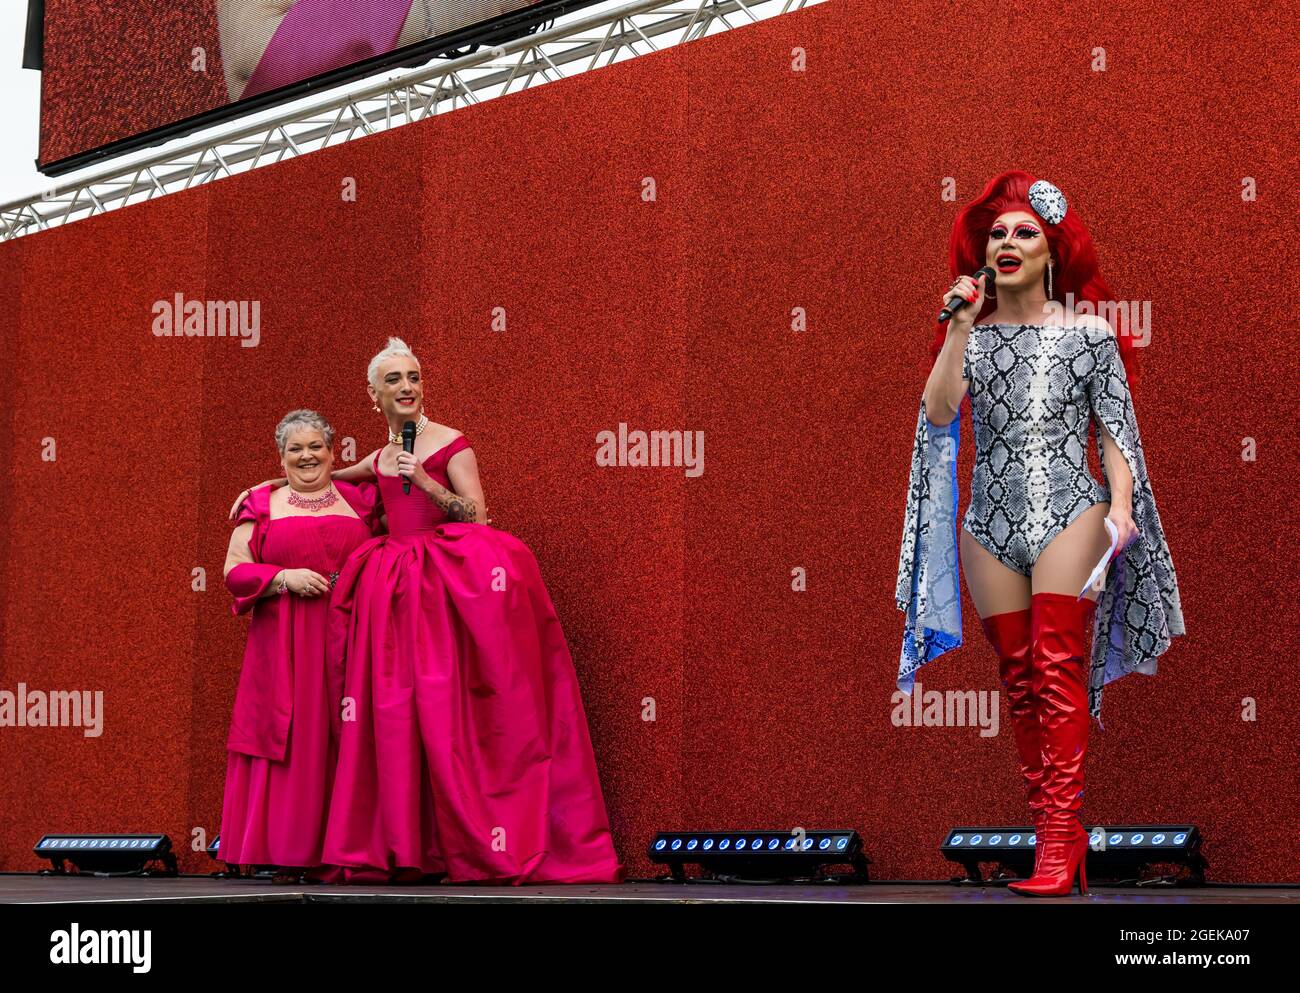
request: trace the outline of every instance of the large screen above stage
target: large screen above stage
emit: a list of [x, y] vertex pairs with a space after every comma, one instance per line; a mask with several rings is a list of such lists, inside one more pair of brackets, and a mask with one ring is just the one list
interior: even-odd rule
[[111, 0], [45, 0], [44, 51], [39, 165], [43, 172], [56, 175], [98, 159], [169, 139], [228, 118], [397, 65], [417, 65], [436, 56], [467, 52], [471, 46], [502, 43], [532, 32], [551, 18], [599, 0]]

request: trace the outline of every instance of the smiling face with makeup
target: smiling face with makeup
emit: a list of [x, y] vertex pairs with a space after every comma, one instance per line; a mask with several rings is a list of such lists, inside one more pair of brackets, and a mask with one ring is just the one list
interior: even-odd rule
[[376, 372], [377, 383], [368, 387], [372, 399], [388, 419], [393, 432], [399, 431], [406, 420], [417, 420], [422, 406], [423, 393], [419, 362], [412, 356], [399, 354], [391, 356], [380, 365]]
[[1050, 259], [1050, 248], [1040, 219], [1028, 211], [1011, 211], [998, 216], [990, 227], [986, 251], [986, 264], [996, 270], [996, 292], [1000, 295], [1005, 291], [1018, 296], [1036, 288], [1041, 290], [1045, 283], [1045, 272]]

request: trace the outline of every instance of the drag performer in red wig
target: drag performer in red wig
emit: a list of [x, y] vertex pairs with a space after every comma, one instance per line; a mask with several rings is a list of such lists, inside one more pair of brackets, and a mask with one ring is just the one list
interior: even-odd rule
[[[897, 685], [910, 694], [919, 667], [962, 643], [958, 558], [987, 639], [997, 655], [1037, 838], [1034, 876], [1009, 888], [1028, 896], [1069, 895], [1077, 872], [1082, 893], [1088, 837], [1079, 820], [1090, 713], [1099, 719], [1103, 685], [1130, 672], [1156, 673], [1156, 659], [1184, 629], [1177, 580], [1151, 489], [1130, 391], [1136, 384], [1135, 351], [1127, 327], [1112, 328], [1105, 315], [1119, 311], [1100, 272], [1089, 232], [1059, 189], [1020, 170], [994, 178], [979, 197], [960, 211], [950, 239], [949, 264], [954, 280], [942, 302], [967, 301], [935, 335], [933, 364], [918, 414], [896, 593], [897, 606], [907, 614]], [[971, 497], [958, 543], [956, 473], [960, 412], [968, 391], [976, 450]], [[1093, 423], [1104, 482], [1091, 475], [1086, 455]], [[984, 265], [996, 270], [996, 279], [967, 276]]]

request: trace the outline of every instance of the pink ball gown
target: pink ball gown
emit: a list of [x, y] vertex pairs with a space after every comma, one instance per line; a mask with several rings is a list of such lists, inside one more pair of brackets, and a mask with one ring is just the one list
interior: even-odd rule
[[351, 553], [372, 537], [378, 524], [377, 490], [370, 484], [334, 483], [357, 516], [340, 513], [269, 518], [270, 486], [254, 489], [242, 504], [236, 522], [253, 521], [250, 548], [254, 561], [234, 567], [225, 581], [235, 598], [233, 613], [252, 613], [227, 744], [228, 760], [218, 857], [228, 863], [304, 867], [319, 865], [336, 755], [331, 709], [339, 691], [327, 685], [326, 646], [330, 597], [304, 598], [291, 593], [260, 598], [282, 568], [309, 568], [327, 577], [340, 571]]
[[[531, 551], [517, 538], [484, 524], [450, 522], [435, 503], [414, 487], [404, 495], [401, 477], [382, 475], [374, 464], [390, 533], [356, 549], [340, 576], [331, 616], [330, 664], [344, 670], [344, 702], [339, 758], [323, 854], [325, 862], [346, 868], [339, 880], [393, 880], [440, 874], [448, 882], [476, 881], [515, 885], [548, 882], [621, 882], [625, 873], [615, 854], [576, 675], [562, 628]], [[445, 487], [448, 461], [469, 444], [462, 435], [424, 461], [424, 470]]]

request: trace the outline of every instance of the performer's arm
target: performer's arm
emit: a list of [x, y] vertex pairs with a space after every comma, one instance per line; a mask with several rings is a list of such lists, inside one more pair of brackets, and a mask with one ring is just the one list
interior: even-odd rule
[[375, 451], [365, 458], [345, 468], [332, 470], [331, 475], [332, 479], [348, 482], [370, 481], [375, 479], [373, 464], [379, 452]]
[[[228, 581], [231, 573], [235, 568], [241, 565], [254, 563], [249, 544], [254, 528], [253, 521], [244, 521], [232, 531], [222, 577]], [[287, 570], [282, 569], [276, 573], [272, 582], [260, 593], [260, 597], [275, 596]]]
[[448, 489], [429, 476], [413, 455], [403, 452], [398, 457], [398, 475], [409, 476], [413, 484], [438, 505], [451, 520], [460, 522], [489, 523], [475, 457], [472, 449], [465, 448], [451, 457], [447, 470], [449, 479], [454, 489]]
[[923, 396], [928, 421], [935, 426], [948, 426], [959, 414], [961, 401], [969, 386], [969, 382], [962, 378], [961, 371], [963, 357], [969, 336], [969, 331], [949, 328], [944, 343], [928, 378]]
[[466, 448], [452, 456], [447, 465], [448, 478], [455, 491], [445, 489], [431, 479], [436, 492], [428, 494], [453, 519], [470, 521], [478, 523], [489, 523], [475, 455], [472, 448]]
[[[1094, 416], [1094, 421], [1101, 443], [1104, 469], [1110, 492], [1110, 510], [1107, 516], [1116, 527], [1118, 534], [1117, 548], [1123, 549], [1137, 536], [1138, 530], [1132, 516], [1132, 507], [1134, 484], [1132, 472], [1119, 446], [1099, 417]], [[1099, 316], [1091, 316], [1087, 323], [1113, 337], [1114, 332], [1108, 321]], [[1117, 345], [1113, 352], [1118, 360]]]
[[267, 480], [241, 492], [237, 497], [230, 510], [228, 519], [232, 522], [236, 520], [238, 513], [240, 507], [249, 496], [253, 490], [265, 486], [269, 486], [276, 488], [286, 485], [288, 480], [284, 477], [278, 477], [278, 478]]
[[923, 396], [927, 420], [935, 426], [947, 426], [959, 415], [961, 402], [969, 387], [969, 380], [963, 376], [964, 355], [975, 316], [983, 306], [985, 277], [981, 275], [977, 283], [968, 276], [961, 276], [943, 296], [943, 307], [959, 297], [971, 301], [950, 319], [942, 348], [928, 378]]
[[[277, 595], [282, 581], [286, 584], [289, 591], [305, 596], [328, 595], [330, 588], [328, 579], [309, 569], [279, 569], [272, 580], [258, 593], [259, 599]], [[266, 565], [254, 561], [249, 543], [254, 527], [253, 521], [244, 521], [233, 530], [229, 544], [223, 575], [229, 587], [231, 572], [241, 565]]]
[[1112, 509], [1119, 508], [1130, 513], [1132, 508], [1133, 480], [1131, 471], [1122, 453], [1107, 429], [1098, 422], [1097, 427], [1101, 437], [1106, 477], [1110, 485], [1110, 502]]
[[1125, 458], [1109, 432], [1101, 423], [1097, 421], [1097, 428], [1102, 443], [1105, 472], [1110, 485], [1110, 507], [1107, 517], [1116, 528], [1118, 536], [1117, 549], [1124, 549], [1139, 533], [1132, 516], [1133, 476]]

